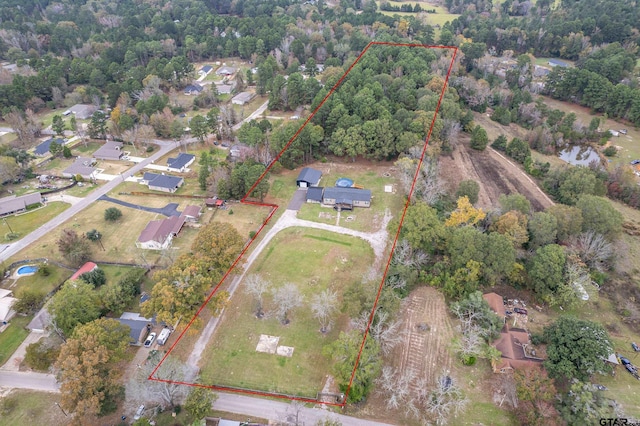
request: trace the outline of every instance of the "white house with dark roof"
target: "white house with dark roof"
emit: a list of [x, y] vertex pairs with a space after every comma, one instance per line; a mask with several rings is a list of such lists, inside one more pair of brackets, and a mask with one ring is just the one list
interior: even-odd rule
[[198, 72], [198, 74], [206, 76], [207, 75], [213, 70], [213, 67], [210, 65], [204, 65]]
[[125, 154], [122, 150], [123, 144], [122, 142], [108, 141], [93, 153], [93, 157], [97, 159], [104, 160], [119, 160]]
[[187, 95], [197, 95], [201, 93], [204, 89], [200, 84], [194, 83], [193, 84], [187, 85], [184, 90], [184, 94]]
[[172, 216], [168, 218], [160, 220], [150, 221], [140, 235], [136, 243], [137, 248], [155, 250], [161, 250], [170, 247], [172, 242], [173, 238], [177, 236], [187, 219], [188, 218], [182, 215], [180, 216]]
[[64, 111], [63, 114], [65, 117], [73, 113], [77, 119], [83, 120], [91, 118], [93, 114], [97, 111], [97, 107], [93, 105], [87, 104], [77, 104]]
[[179, 173], [187, 171], [187, 167], [192, 164], [195, 160], [195, 155], [191, 154], [184, 153], [180, 153], [176, 158], [169, 158], [167, 162], [167, 170]]
[[24, 211], [26, 211], [28, 206], [42, 203], [42, 197], [40, 192], [36, 192], [34, 193], [27, 194], [20, 196], [13, 195], [6, 197], [0, 199], [0, 217]]
[[142, 179], [140, 181], [141, 184], [146, 185], [152, 190], [174, 193], [179, 188], [183, 185], [184, 181], [182, 177], [173, 176], [169, 175], [159, 174], [149, 172], [145, 172]]
[[312, 168], [304, 167], [301, 171], [296, 181], [297, 186], [303, 188], [309, 187], [313, 187], [318, 185], [322, 176], [322, 172], [318, 170]]
[[256, 94], [251, 92], [241, 92], [232, 98], [232, 103], [238, 105], [245, 105], [245, 104], [250, 102], [253, 98], [255, 98]]

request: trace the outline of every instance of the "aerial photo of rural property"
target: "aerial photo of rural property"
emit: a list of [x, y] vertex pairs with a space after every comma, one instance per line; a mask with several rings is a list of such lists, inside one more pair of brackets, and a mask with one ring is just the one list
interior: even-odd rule
[[4, 0], [0, 2], [0, 426], [65, 425], [251, 426], [594, 425], [640, 424], [640, 4], [630, 0], [118, 0]]

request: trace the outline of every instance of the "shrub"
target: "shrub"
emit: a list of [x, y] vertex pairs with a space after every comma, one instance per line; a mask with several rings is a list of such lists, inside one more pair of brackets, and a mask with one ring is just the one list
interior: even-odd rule
[[40, 275], [45, 277], [50, 275], [51, 271], [50, 266], [46, 265], [42, 265], [40, 266], [39, 267], [38, 272]]
[[610, 146], [605, 149], [604, 148], [603, 154], [608, 157], [614, 157], [617, 153], [617, 148], [613, 146]]
[[104, 217], [106, 221], [112, 221], [110, 222], [116, 221], [122, 217], [122, 212], [118, 209], [114, 207], [111, 207], [106, 209], [104, 213]]
[[154, 147], [153, 145], [149, 145], [146, 149], [146, 152], [149, 153], [154, 151]]

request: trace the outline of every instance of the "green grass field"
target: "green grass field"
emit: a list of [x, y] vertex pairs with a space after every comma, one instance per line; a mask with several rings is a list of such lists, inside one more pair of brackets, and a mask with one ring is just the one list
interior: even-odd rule
[[27, 290], [35, 291], [47, 294], [53, 290], [61, 283], [72, 275], [73, 271], [52, 264], [48, 264], [49, 275], [45, 276], [38, 272], [32, 275], [22, 277], [17, 280], [16, 286], [13, 290], [18, 298], [22, 290]]
[[[0, 365], [3, 365], [21, 344], [29, 333], [25, 328], [31, 320], [31, 316], [27, 317], [17, 316], [10, 321], [10, 325], [0, 334]], [[4, 416], [0, 416], [1, 420]]]
[[71, 206], [62, 202], [52, 202], [43, 207], [15, 216], [11, 216], [4, 218], [0, 224], [0, 229], [2, 229], [0, 241], [9, 242], [6, 236], [10, 229], [21, 238], [28, 234], [58, 215]]
[[[348, 320], [345, 315], [339, 315], [332, 330], [325, 335], [319, 332], [319, 322], [312, 316], [309, 306], [312, 296], [329, 287], [340, 294], [342, 289], [350, 283], [359, 281], [373, 260], [372, 250], [367, 243], [356, 238], [315, 230], [300, 228], [292, 228], [279, 233], [256, 261], [248, 272], [259, 274], [270, 281], [275, 288], [289, 281], [296, 284], [304, 298], [303, 306], [296, 309], [290, 315], [291, 322], [284, 327], [274, 316], [271, 296], [266, 296], [264, 302], [266, 317], [260, 320], [254, 316], [254, 301], [242, 291], [242, 284], [227, 307], [225, 314], [212, 342], [205, 352], [201, 373], [204, 383], [234, 386], [315, 398], [317, 391], [321, 390], [325, 376], [330, 368], [329, 360], [322, 356], [322, 347], [335, 339]], [[256, 346], [261, 334], [280, 336], [279, 345], [295, 347], [292, 358], [256, 352]], [[292, 262], [293, 258], [301, 260]]]
[[55, 393], [29, 391], [27, 390], [14, 390], [0, 401], [0, 426], [31, 425], [62, 425], [69, 424], [70, 418], [64, 415], [60, 409], [55, 404], [60, 402], [60, 395]]

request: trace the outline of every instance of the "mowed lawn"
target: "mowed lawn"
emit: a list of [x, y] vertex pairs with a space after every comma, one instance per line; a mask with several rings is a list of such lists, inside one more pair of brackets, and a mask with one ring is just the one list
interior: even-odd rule
[[6, 236], [11, 230], [21, 238], [28, 234], [66, 210], [71, 205], [61, 202], [49, 202], [46, 206], [14, 216], [10, 216], [3, 219], [0, 224], [1, 234], [0, 242], [9, 242]]
[[69, 424], [70, 418], [65, 415], [55, 404], [60, 403], [61, 399], [60, 394], [54, 393], [32, 391], [15, 389], [6, 396], [0, 402], [3, 408], [0, 417], [0, 426], [31, 425], [62, 425]]
[[[11, 289], [17, 297], [20, 297], [22, 291], [30, 290], [31, 291], [35, 291], [43, 294], [47, 294], [52, 291], [72, 275], [73, 271], [58, 266], [53, 264], [48, 264], [49, 275], [45, 276], [39, 272], [34, 273], [36, 274], [21, 277], [17, 279], [15, 286]], [[41, 267], [42, 267], [42, 264], [38, 263], [33, 263]]]
[[[368, 232], [375, 232], [379, 229], [386, 210], [390, 211], [393, 217], [397, 217], [404, 205], [404, 197], [395, 174], [391, 169], [394, 165], [390, 163], [386, 166], [371, 166], [367, 164], [359, 165], [359, 163], [347, 164], [338, 164], [334, 163], [328, 166], [324, 164], [316, 164], [311, 166], [324, 172], [319, 186], [332, 187], [338, 178], [345, 177], [352, 179], [356, 184], [372, 191], [371, 208], [356, 208], [352, 211], [341, 211], [339, 225], [359, 231]], [[332, 207], [323, 207], [318, 204], [304, 203], [298, 213], [298, 218], [328, 224], [337, 224], [337, 213]], [[390, 184], [396, 192], [386, 193], [384, 188]]]
[[[9, 325], [0, 335], [0, 365], [3, 365], [21, 344], [29, 333], [25, 328], [29, 323], [33, 317], [31, 316], [26, 317], [16, 316], [11, 320]], [[0, 416], [1, 419], [4, 416]]]
[[[255, 301], [243, 291], [242, 283], [227, 307], [219, 327], [204, 355], [201, 373], [203, 383], [231, 386], [314, 398], [322, 388], [326, 375], [330, 373], [330, 361], [322, 355], [322, 347], [335, 340], [348, 321], [347, 315], [339, 314], [331, 331], [325, 335], [319, 332], [320, 324], [313, 316], [310, 305], [313, 296], [328, 288], [338, 293], [340, 300], [342, 289], [354, 282], [360, 282], [368, 267], [373, 261], [373, 252], [367, 242], [355, 238], [323, 231], [301, 228], [290, 228], [279, 233], [251, 267], [248, 274], [258, 274], [271, 282], [274, 289], [288, 282], [296, 284], [304, 298], [303, 305], [290, 313], [291, 323], [285, 326], [276, 320], [271, 295], [266, 295], [264, 303], [266, 317], [260, 320], [255, 317]], [[279, 345], [294, 347], [293, 357], [289, 358], [272, 354], [255, 352], [261, 334], [280, 337]]]

